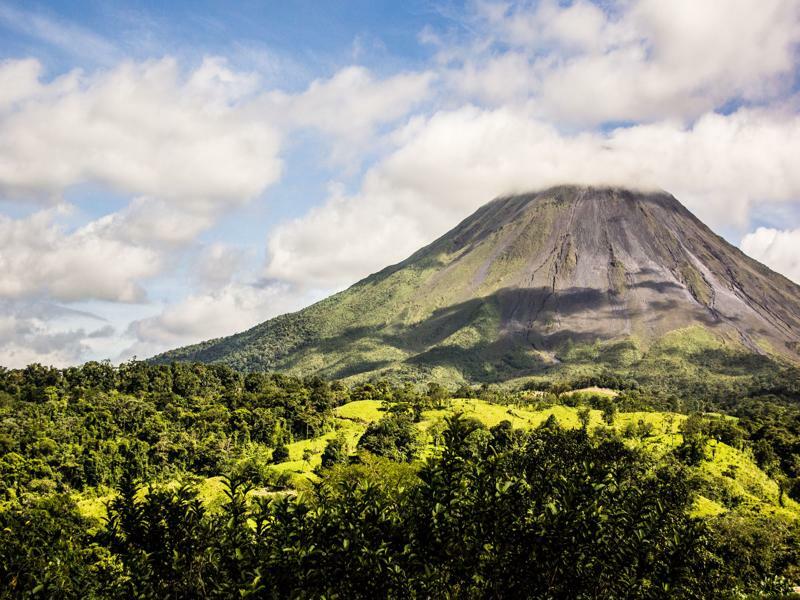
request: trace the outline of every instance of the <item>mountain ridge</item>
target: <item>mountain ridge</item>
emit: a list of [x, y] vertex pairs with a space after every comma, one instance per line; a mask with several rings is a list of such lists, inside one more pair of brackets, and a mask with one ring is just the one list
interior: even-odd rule
[[797, 361], [800, 350], [800, 287], [750, 258], [710, 230], [675, 198], [665, 192], [637, 192], [615, 187], [559, 186], [536, 192], [501, 197], [487, 203], [448, 232], [400, 262], [368, 276], [347, 289], [302, 310], [268, 320], [244, 332], [167, 352], [152, 359], [158, 362], [181, 360], [217, 361], [248, 370], [273, 369], [344, 377], [384, 370], [429, 372], [439, 367], [470, 381], [497, 379], [509, 378], [542, 372], [561, 364], [567, 345], [633, 343], [641, 352], [671, 331], [697, 327], [712, 331], [726, 343], [740, 346], [752, 353]]

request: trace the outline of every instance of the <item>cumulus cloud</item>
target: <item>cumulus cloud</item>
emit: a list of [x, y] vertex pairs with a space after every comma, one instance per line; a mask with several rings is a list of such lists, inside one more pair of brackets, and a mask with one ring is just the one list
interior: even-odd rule
[[[0, 255], [0, 298], [48, 294], [59, 301], [92, 298], [129, 302], [145, 298], [140, 281], [157, 273], [170, 246], [187, 244], [213, 225], [221, 212], [251, 200], [279, 178], [281, 167], [278, 130], [287, 120], [265, 110], [263, 98], [256, 102], [258, 78], [229, 69], [221, 59], [210, 58], [184, 76], [175, 60], [169, 59], [126, 64], [90, 74], [74, 71], [48, 82], [41, 82], [41, 66], [36, 60], [4, 61], [0, 67], [0, 103], [0, 194], [24, 200], [58, 201], [67, 189], [85, 182], [104, 185], [134, 197], [124, 209], [89, 222], [69, 235], [54, 225], [52, 210], [23, 219], [0, 218], [3, 251]], [[425, 91], [431, 78], [428, 74], [401, 75], [384, 81], [376, 80], [363, 68], [349, 68], [326, 80], [314, 81], [306, 92], [295, 96], [273, 93], [269, 100], [287, 108], [294, 126], [315, 127], [330, 135], [367, 137], [374, 126], [403, 114]], [[203, 258], [203, 264], [233, 259], [229, 252], [224, 258], [217, 248]]]
[[41, 65], [36, 59], [26, 59], [22, 60], [0, 60], [0, 113], [10, 108], [18, 101], [32, 96], [40, 90]]
[[0, 298], [23, 298], [43, 295], [56, 300], [68, 301], [89, 298], [126, 302], [140, 301], [146, 297], [140, 281], [153, 276], [160, 270], [162, 257], [152, 249], [129, 244], [117, 239], [97, 234], [97, 223], [91, 223], [71, 233], [65, 231], [56, 221], [59, 209], [47, 209], [21, 219], [13, 219], [0, 215], [0, 240], [3, 240], [0, 255]]
[[447, 230], [473, 210], [498, 195], [541, 188], [561, 183], [606, 184], [667, 189], [713, 226], [744, 224], [755, 201], [787, 201], [800, 196], [800, 174], [794, 167], [800, 148], [800, 117], [791, 112], [742, 109], [731, 115], [707, 114], [688, 127], [675, 120], [616, 129], [608, 133], [588, 132], [569, 135], [521, 110], [467, 107], [415, 120], [394, 134], [397, 149], [368, 173], [358, 194], [349, 197], [335, 192], [324, 205], [276, 228], [269, 239], [266, 275], [298, 283], [339, 287], [400, 259]]
[[195, 239], [198, 234], [212, 226], [215, 220], [213, 215], [201, 212], [187, 211], [156, 198], [148, 197], [136, 197], [126, 207], [119, 211], [105, 216], [87, 225], [86, 229], [96, 234], [133, 244], [148, 244], [173, 246], [188, 243]]
[[[253, 117], [245, 103], [255, 86], [254, 77], [229, 70], [221, 60], [209, 58], [187, 76], [183, 76], [175, 60], [167, 58], [139, 63], [126, 62], [110, 70], [86, 74], [76, 70], [50, 83], [31, 84], [31, 73], [37, 69], [36, 63], [8, 61], [0, 66], [0, 80], [11, 79], [13, 92], [5, 92], [6, 105], [13, 101], [13, 110], [0, 112], [0, 193], [19, 198], [56, 199], [69, 187], [86, 182], [102, 184], [126, 194], [155, 197], [196, 213], [209, 213], [226, 206], [243, 204], [277, 180], [281, 171], [278, 134], [268, 122]], [[15, 70], [27, 73], [16, 88]]]
[[403, 73], [384, 79], [376, 79], [365, 67], [351, 66], [342, 69], [330, 78], [314, 80], [303, 93], [295, 94], [274, 92], [265, 96], [263, 106], [267, 113], [276, 115], [275, 120], [290, 128], [313, 128], [332, 139], [336, 160], [350, 160], [372, 138], [377, 127], [394, 121], [425, 100], [429, 95], [434, 76], [430, 71]]
[[745, 253], [799, 284], [800, 284], [800, 229], [788, 230], [782, 230], [760, 227], [743, 238], [740, 246]]
[[800, 34], [800, 4], [792, 0], [678, 0], [666, 3], [660, 0], [639, 0], [607, 5], [603, 11], [598, 4], [583, 0], [568, 3], [546, 0], [534, 3], [478, 3], [474, 21], [483, 36], [458, 52], [446, 46], [442, 58], [450, 64], [449, 81], [455, 89], [493, 103], [531, 102], [542, 116], [580, 124], [620, 121], [658, 120], [667, 117], [693, 118], [733, 100], [760, 101], [773, 98], [791, 88]]
[[94, 299], [123, 302], [138, 302], [146, 298], [143, 282], [171, 263], [170, 248], [192, 242], [199, 233], [210, 228], [221, 214], [254, 198], [280, 177], [279, 133], [267, 120], [254, 118], [253, 99], [258, 81], [254, 75], [232, 71], [221, 59], [209, 58], [184, 75], [173, 58], [139, 63], [128, 62], [89, 74], [76, 70], [46, 82], [41, 79], [42, 67], [35, 59], [0, 62], [0, 170], [0, 195], [24, 202], [59, 203], [67, 190], [84, 182], [104, 186], [134, 198], [122, 210], [97, 218], [70, 232], [56, 224], [60, 208], [45, 210], [18, 220], [0, 215], [0, 297], [19, 298], [45, 295], [59, 301]]
[[413, 202], [403, 204], [403, 190], [383, 186], [392, 184], [376, 173], [369, 177], [361, 194], [354, 197], [344, 196], [337, 192], [322, 206], [316, 207], [303, 217], [281, 224], [272, 231], [267, 244], [268, 262], [265, 272], [266, 276], [304, 287], [338, 289], [371, 272], [402, 258], [425, 241], [431, 229], [442, 223], [442, 218], [425, 220], [425, 207]]

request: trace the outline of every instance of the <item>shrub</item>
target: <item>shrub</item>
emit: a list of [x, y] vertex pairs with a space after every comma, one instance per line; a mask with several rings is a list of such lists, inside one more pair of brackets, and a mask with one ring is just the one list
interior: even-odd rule
[[383, 456], [398, 461], [412, 461], [421, 448], [418, 432], [409, 414], [402, 413], [400, 414], [390, 414], [376, 422], [370, 424], [358, 443], [358, 448], [379, 456]]
[[349, 449], [345, 437], [338, 435], [328, 441], [323, 451], [321, 459], [323, 468], [328, 468], [336, 464], [343, 464], [347, 462], [349, 457]]
[[287, 461], [290, 456], [288, 447], [284, 444], [280, 444], [273, 450], [272, 457], [272, 463], [276, 464]]

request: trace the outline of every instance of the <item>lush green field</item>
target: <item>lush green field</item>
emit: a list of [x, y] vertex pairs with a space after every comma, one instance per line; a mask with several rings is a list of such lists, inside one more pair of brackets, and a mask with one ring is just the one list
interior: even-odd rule
[[[757, 466], [750, 452], [739, 450], [717, 440], [709, 440], [706, 459], [692, 469], [708, 490], [700, 490], [693, 513], [699, 516], [714, 516], [731, 510], [718, 501], [707, 497], [720, 488], [729, 503], [739, 512], [769, 514], [789, 520], [800, 519], [800, 504], [786, 497], [780, 507], [778, 484]], [[357, 400], [335, 408], [335, 428], [321, 436], [288, 444], [289, 460], [267, 467], [277, 472], [289, 474], [294, 486], [302, 488], [305, 481], [317, 481], [322, 453], [327, 442], [338, 435], [344, 435], [351, 454], [355, 454], [358, 440], [369, 425], [387, 415], [387, 403], [375, 400]], [[490, 428], [504, 421], [509, 421], [514, 428], [535, 429], [553, 416], [563, 428], [577, 428], [581, 426], [578, 415], [580, 408], [561, 405], [536, 410], [519, 405], [501, 405], [477, 399], [450, 399], [444, 408], [424, 411], [416, 425], [427, 443], [421, 457], [430, 455], [435, 449], [432, 431], [443, 426], [444, 419], [457, 413], [477, 419]], [[607, 427], [622, 435], [631, 427], [645, 423], [653, 427], [646, 437], [626, 437], [626, 443], [632, 447], [640, 447], [657, 457], [664, 456], [683, 442], [682, 425], [687, 419], [686, 415], [666, 412], [618, 412], [610, 426], [603, 421], [602, 410], [590, 410], [588, 428], [592, 430]], [[77, 496], [79, 508], [85, 516], [97, 519], [105, 516], [104, 505], [113, 497], [113, 493], [93, 490]], [[201, 500], [212, 510], [225, 500], [220, 477], [200, 479], [197, 486]], [[607, 389], [606, 395], [613, 396], [615, 392]]]

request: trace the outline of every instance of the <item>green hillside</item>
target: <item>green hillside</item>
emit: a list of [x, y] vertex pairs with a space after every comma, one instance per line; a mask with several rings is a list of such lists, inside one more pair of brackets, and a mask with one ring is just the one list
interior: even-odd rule
[[[703, 516], [714, 515], [729, 511], [777, 515], [790, 520], [800, 519], [800, 504], [786, 497], [780, 507], [778, 484], [757, 466], [751, 454], [712, 439], [706, 443], [706, 458], [692, 469], [702, 483], [695, 513]], [[540, 426], [552, 416], [560, 426], [567, 428], [581, 428], [578, 413], [581, 408], [559, 405], [539, 409], [524, 405], [501, 405], [477, 399], [451, 399], [446, 408], [424, 411], [416, 425], [426, 441], [426, 454], [434, 451], [434, 432], [442, 427], [444, 419], [457, 413], [478, 419], [488, 427], [492, 427], [509, 420], [513, 427], [529, 430]], [[387, 414], [385, 403], [373, 400], [350, 402], [336, 409], [336, 429], [323, 436], [290, 444], [290, 459], [269, 468], [283, 473], [287, 472], [300, 479], [319, 480], [316, 474], [321, 462], [321, 455], [327, 441], [342, 433], [352, 454], [356, 455], [357, 441], [369, 425]], [[682, 427], [687, 417], [681, 414], [660, 412], [622, 412], [617, 414], [609, 427], [603, 420], [601, 410], [590, 410], [589, 430], [607, 428], [625, 439], [631, 447], [640, 448], [657, 457], [665, 456], [683, 443]]]
[[[789, 522], [800, 520], [800, 503], [786, 496], [782, 500], [778, 483], [756, 465], [751, 449], [735, 447], [710, 437], [704, 443], [704, 458], [690, 468], [699, 486], [693, 514], [702, 517], [714, 517], [725, 513], [774, 516]], [[448, 399], [441, 408], [422, 411], [415, 425], [424, 444], [419, 456], [420, 460], [435, 453], [439, 443], [438, 439], [446, 419], [457, 414], [476, 419], [491, 428], [507, 420], [514, 429], [533, 430], [553, 418], [560, 427], [575, 429], [583, 427], [578, 414], [584, 407], [538, 401], [530, 394], [520, 398], [520, 403], [500, 404], [478, 399]], [[303, 490], [312, 482], [319, 482], [323, 450], [331, 439], [344, 438], [349, 457], [357, 456], [358, 442], [369, 425], [392, 413], [392, 405], [380, 400], [356, 400], [336, 407], [330, 430], [322, 435], [289, 443], [287, 459], [267, 467], [291, 488]], [[679, 413], [647, 411], [617, 412], [609, 425], [599, 409], [589, 409], [587, 428], [596, 435], [620, 436], [630, 448], [640, 449], [658, 460], [669, 456], [684, 443], [684, 427], [688, 416]], [[220, 477], [216, 476], [197, 482], [199, 495], [210, 509], [218, 508], [226, 499]], [[94, 490], [76, 497], [80, 511], [89, 518], [99, 519], [105, 516], [105, 505], [114, 495], [97, 496]], [[566, 394], [583, 402], [599, 395], [613, 396], [612, 392], [589, 390]], [[736, 422], [735, 418], [709, 414], [706, 418]], [[177, 480], [169, 486], [178, 486]]]

